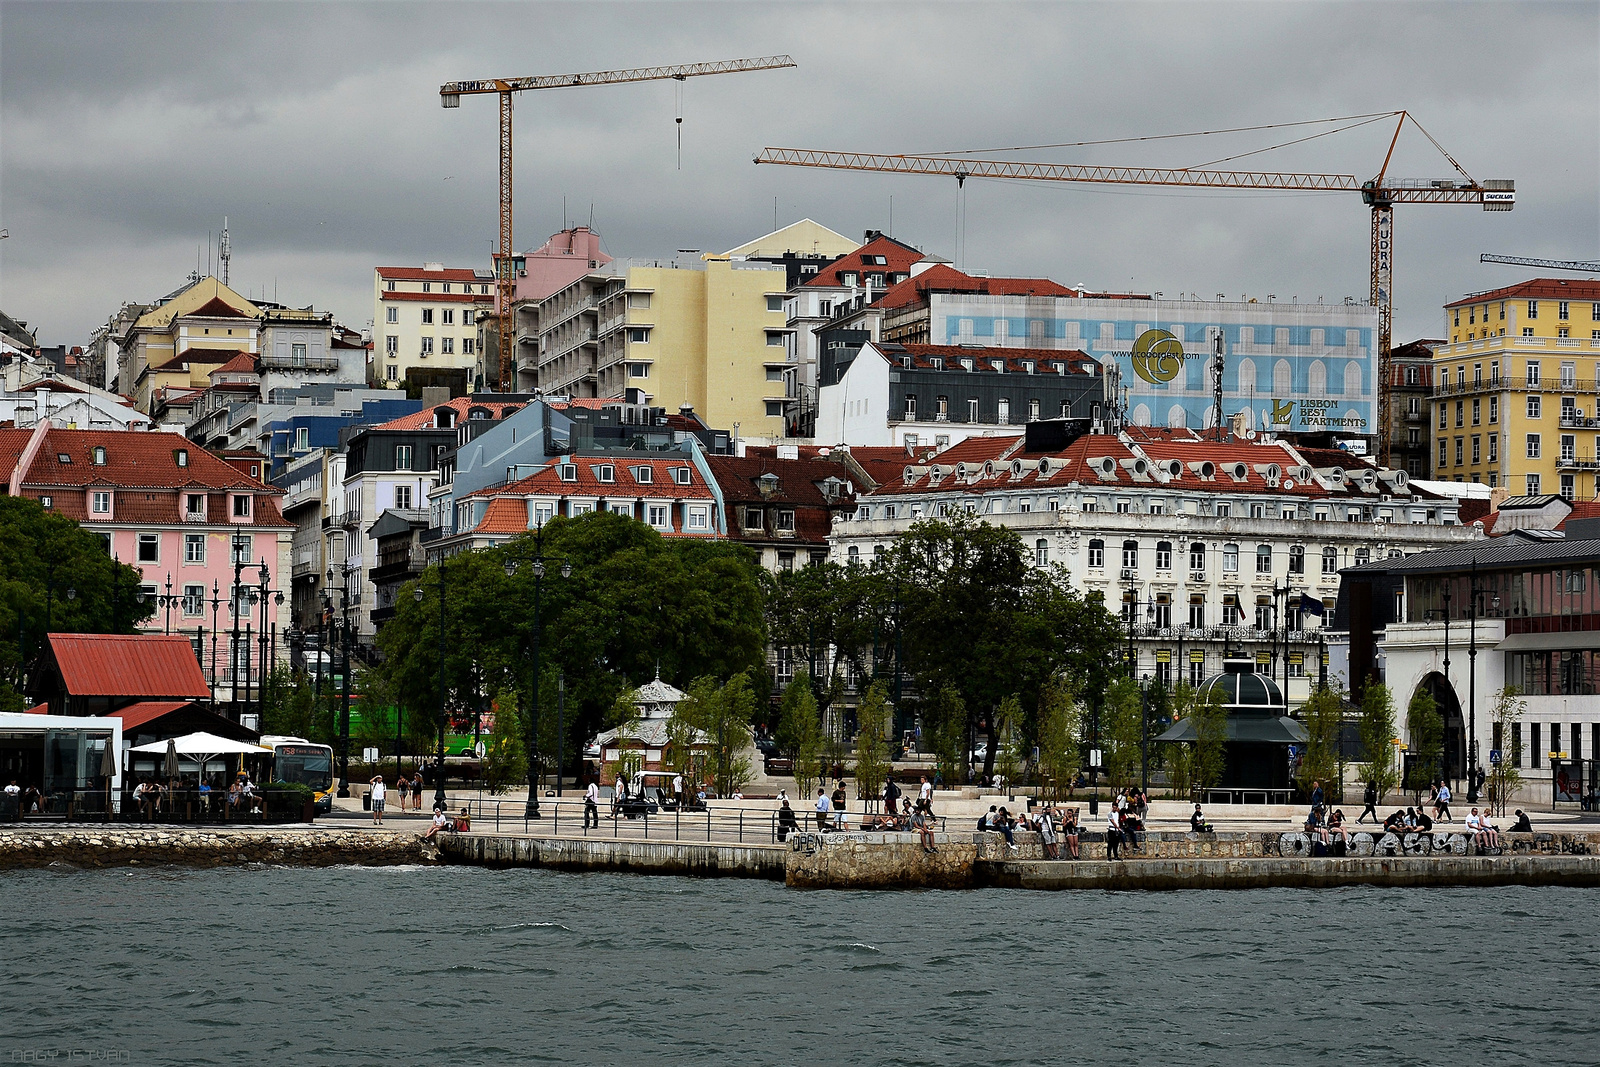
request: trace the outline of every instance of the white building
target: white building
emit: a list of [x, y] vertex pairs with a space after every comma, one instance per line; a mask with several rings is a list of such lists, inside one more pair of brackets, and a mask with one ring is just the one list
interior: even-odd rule
[[1174, 679], [1178, 669], [1193, 683], [1219, 671], [1225, 648], [1241, 649], [1281, 678], [1287, 665], [1290, 698], [1303, 701], [1317, 679], [1321, 621], [1334, 609], [1342, 568], [1482, 538], [1479, 528], [1459, 525], [1457, 502], [1412, 491], [1404, 471], [1381, 471], [1339, 451], [1297, 449], [1284, 442], [1206, 441], [1191, 431], [1135, 428], [1116, 435], [1089, 434], [1058, 447], [1031, 448], [1025, 439], [971, 438], [921, 463], [908, 461], [902, 479], [859, 498], [855, 520], [833, 526], [831, 557], [845, 564], [871, 559], [918, 519], [968, 513], [1018, 532], [1040, 566], [1061, 564], [1072, 587], [1122, 607], [1124, 626], [1131, 608], [1140, 673]]
[[484, 372], [482, 319], [492, 319], [494, 280], [491, 272], [447, 267], [431, 261], [420, 267], [376, 267], [374, 273], [374, 377], [383, 385], [397, 389], [412, 371], [449, 371], [465, 372], [467, 388]]

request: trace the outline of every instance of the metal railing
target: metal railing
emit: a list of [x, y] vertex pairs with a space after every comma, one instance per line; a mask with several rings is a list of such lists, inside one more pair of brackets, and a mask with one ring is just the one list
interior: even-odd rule
[[251, 825], [304, 822], [302, 793], [288, 790], [258, 789], [249, 798], [232, 798], [226, 790], [218, 789], [203, 792], [195, 788], [180, 788], [136, 799], [131, 789], [108, 797], [106, 788], [51, 789], [36, 796], [0, 796], [0, 822], [21, 821], [74, 821], [140, 823], [217, 823]]
[[[537, 820], [526, 815], [526, 801], [473, 796], [447, 797], [446, 813], [453, 816], [465, 809], [475, 829], [507, 832], [564, 834], [622, 839], [725, 843], [780, 844], [789, 834], [819, 830], [815, 812], [809, 809], [793, 809], [797, 825], [786, 829], [779, 824], [779, 811], [751, 811], [741, 808], [718, 808], [714, 802], [669, 811], [658, 808], [654, 813], [633, 801], [622, 810], [614, 807], [610, 798], [602, 798], [596, 815], [586, 817], [583, 799], [541, 798]], [[824, 832], [875, 829], [870, 822], [879, 815], [848, 810], [843, 828], [831, 818]], [[944, 832], [944, 818], [935, 816], [937, 832]]]

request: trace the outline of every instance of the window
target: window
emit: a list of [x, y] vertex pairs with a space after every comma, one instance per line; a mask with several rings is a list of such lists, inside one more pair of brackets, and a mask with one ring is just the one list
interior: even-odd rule
[[1539, 361], [1530, 359], [1527, 363], [1527, 383], [1529, 387], [1539, 386], [1541, 377], [1541, 365]]
[[1255, 611], [1255, 629], [1263, 631], [1273, 629], [1273, 606], [1263, 598], [1258, 598]]
[[1499, 434], [1489, 435], [1488, 446], [1488, 461], [1493, 463], [1498, 461], [1498, 446]]
[[385, 323], [394, 324], [398, 322], [398, 308], [393, 306], [385, 308]]
[[1455, 408], [1455, 424], [1458, 428], [1464, 425], [1464, 401], [1457, 401]]
[[462, 309], [462, 325], [468, 327], [475, 326], [475, 309], [469, 308]]
[[978, 400], [975, 398], [969, 398], [967, 402], [967, 422], [975, 424], [978, 420]]
[[394, 451], [394, 470], [412, 470], [413, 449], [411, 445], [396, 445]]
[[433, 354], [434, 348], [434, 338], [430, 336], [424, 336], [420, 338], [419, 355], [426, 356]]
[[1000, 398], [997, 402], [997, 423], [1001, 425], [1007, 425], [1010, 421], [1010, 402], [1008, 398]]
[[1233, 595], [1228, 595], [1223, 598], [1222, 613], [1222, 625], [1229, 627], [1237, 627], [1240, 623], [1240, 610], [1237, 597]]
[[629, 375], [633, 378], [645, 379], [649, 377], [650, 367], [650, 363], [633, 363], [629, 365]]
[[309, 450], [309, 427], [296, 427], [294, 447], [295, 451], [302, 452]]
[[1538, 300], [1531, 300], [1527, 302], [1527, 318], [1531, 320], [1538, 318]]
[[1570, 338], [1570, 331], [1568, 327], [1559, 327], [1557, 331], [1557, 337], [1563, 339]]
[[1455, 465], [1459, 466], [1463, 464], [1464, 444], [1464, 438], [1459, 436], [1454, 439], [1454, 449]]
[[450, 336], [445, 336], [440, 339], [440, 349], [442, 355], [454, 355], [454, 344], [455, 338]]
[[1122, 567], [1126, 569], [1137, 569], [1138, 565], [1139, 546], [1137, 540], [1128, 540], [1123, 542], [1122, 551]]
[[206, 495], [197, 493], [186, 494], [186, 513], [189, 518], [203, 518], [206, 512]]
[[648, 524], [659, 529], [667, 527], [669, 508], [665, 505], [652, 504], [648, 506], [647, 512], [648, 516]]
[[1338, 569], [1337, 562], [1337, 550], [1332, 547], [1325, 547], [1322, 551], [1321, 573], [1326, 576], [1336, 574]]
[[781, 312], [783, 309], [783, 296], [768, 294], [766, 298], [766, 304], [768, 312]]
[[158, 533], [139, 533], [137, 539], [137, 560], [141, 563], [152, 563], [159, 562], [159, 550], [160, 538]]
[[1270, 545], [1260, 544], [1256, 551], [1256, 574], [1270, 574], [1272, 570], [1272, 549]]
[[205, 587], [201, 585], [184, 585], [182, 608], [183, 614], [187, 616], [198, 616], [202, 614], [205, 601]]
[[765, 406], [765, 412], [768, 417], [783, 417], [783, 412], [784, 402], [779, 400], [768, 400], [764, 402]]
[[102, 446], [95, 446], [92, 450], [92, 461], [93, 465], [106, 465], [107, 461], [107, 450]]
[[1521, 336], [1527, 338], [1532, 338], [1534, 335], [1534, 329], [1531, 327], [1522, 327]]
[[1028, 419], [1031, 421], [1038, 421], [1041, 417], [1041, 403], [1039, 399], [1035, 398], [1030, 398], [1028, 402]]
[[395, 291], [396, 287], [395, 281], [390, 280], [385, 283], [386, 291]]
[[1542, 397], [1538, 394], [1529, 394], [1526, 399], [1526, 414], [1529, 419], [1536, 419], [1541, 417], [1541, 403]]
[[653, 469], [648, 466], [642, 466], [633, 469], [633, 474], [636, 482], [640, 484], [653, 484]]
[[1574, 499], [1575, 493], [1575, 476], [1570, 474], [1561, 474], [1559, 482], [1559, 493], [1562, 498], [1570, 502]]
[[1490, 424], [1497, 424], [1498, 420], [1498, 396], [1491, 396], [1489, 399], [1489, 416], [1488, 420]]
[[786, 343], [786, 335], [785, 331], [769, 330], [765, 333], [767, 347], [784, 347]]
[[397, 364], [386, 364], [386, 380], [391, 382], [398, 381], [399, 375], [399, 369]]
[[1540, 435], [1536, 433], [1530, 433], [1526, 435], [1526, 458], [1533, 459], [1538, 459], [1541, 455], [1541, 448]]
[[450, 308], [441, 309], [441, 324], [446, 325], [454, 325], [454, 309]]
[[1473, 435], [1471, 439], [1471, 462], [1476, 465], [1481, 462], [1481, 435]]
[[915, 394], [906, 394], [903, 407], [903, 419], [907, 421], [915, 421], [916, 417], [916, 404], [917, 402]]
[[422, 292], [427, 293], [431, 292], [431, 282], [425, 281], [422, 284]]
[[1188, 624], [1191, 628], [1200, 629], [1205, 626], [1205, 600], [1203, 595], [1192, 595], [1190, 599], [1189, 608]]
[[1480, 416], [1481, 410], [1481, 400], [1477, 398], [1472, 399], [1472, 416], [1471, 421], [1472, 425], [1476, 426], [1481, 424]]
[[1305, 574], [1305, 547], [1298, 545], [1289, 547], [1289, 574]]
[[610, 464], [596, 464], [593, 469], [597, 480], [602, 483], [614, 483], [614, 466]]
[[1048, 543], [1047, 539], [1041, 538], [1036, 540], [1035, 545], [1035, 564], [1039, 567], [1044, 567], [1048, 565]]
[[1536, 474], [1530, 474], [1525, 476], [1525, 495], [1532, 496], [1540, 495], [1540, 475]]
[[785, 509], [777, 511], [777, 516], [776, 529], [781, 532], [792, 532], [795, 528], [795, 512], [792, 510]]
[[1223, 547], [1223, 563], [1222, 568], [1224, 573], [1237, 573], [1239, 569], [1239, 545], [1235, 543], [1226, 543]]
[[237, 495], [233, 497], [232, 509], [232, 513], [235, 518], [249, 518], [251, 514], [251, 496], [247, 495]]
[[1569, 319], [1569, 301], [1558, 301], [1558, 319], [1563, 320]]
[[937, 421], [947, 421], [949, 404], [947, 396], [941, 395], [936, 398], [935, 411], [935, 416]]
[[760, 531], [763, 526], [763, 509], [752, 507], [746, 507], [744, 514], [744, 528], [748, 531]]
[[412, 493], [412, 487], [408, 485], [396, 485], [394, 489], [394, 508], [402, 510], [410, 510], [413, 504]]
[[1192, 572], [1203, 574], [1206, 563], [1206, 548], [1203, 542], [1191, 542], [1189, 553], [1189, 567]]
[[1438, 406], [1438, 425], [1439, 429], [1446, 429], [1448, 425], [1448, 408], [1446, 403], [1440, 403]]
[[540, 527], [552, 520], [554, 513], [554, 504], [546, 502], [535, 502], [534, 509], [534, 519], [536, 527]]
[[206, 555], [206, 538], [204, 534], [185, 534], [185, 563], [194, 564], [204, 564]]
[[388, 334], [385, 338], [385, 353], [390, 356], [398, 355], [399, 349], [399, 340], [398, 336]]
[[1440, 439], [1438, 443], [1438, 466], [1442, 467], [1446, 465], [1448, 461], [1448, 441], [1444, 439]]
[[630, 328], [628, 331], [628, 338], [629, 343], [638, 344], [645, 344], [649, 342], [649, 334], [650, 332], [648, 328]]
[[691, 480], [690, 469], [687, 467], [671, 467], [671, 471], [674, 484], [686, 485], [690, 484]]
[[92, 514], [110, 514], [112, 495], [109, 491], [93, 491], [91, 508]]
[[432, 325], [434, 322], [434, 309], [430, 308], [423, 308], [421, 311], [421, 323], [424, 325]]

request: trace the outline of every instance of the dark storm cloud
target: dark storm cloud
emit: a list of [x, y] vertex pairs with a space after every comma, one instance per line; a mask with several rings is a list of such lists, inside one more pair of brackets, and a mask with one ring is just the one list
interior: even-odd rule
[[[455, 78], [562, 72], [791, 52], [801, 69], [687, 82], [682, 167], [676, 167], [671, 82], [523, 95], [517, 100], [517, 246], [532, 248], [563, 221], [594, 219], [611, 254], [646, 256], [733, 246], [780, 223], [808, 215], [846, 234], [888, 225], [891, 195], [897, 236], [951, 257], [956, 253], [956, 188], [947, 180], [751, 166], [762, 145], [916, 151], [996, 147], [1188, 131], [1409, 108], [1475, 177], [1516, 177], [1520, 203], [1509, 215], [1461, 207], [1403, 207], [1397, 211], [1397, 337], [1437, 333], [1441, 302], [1527, 273], [1477, 264], [1480, 250], [1576, 259], [1600, 252], [1596, 183], [1600, 153], [1600, 22], [1595, 5], [1080, 5], [28, 4], [0, 3], [0, 204], [0, 307], [37, 325], [47, 343], [79, 342], [124, 300], [146, 300], [178, 286], [225, 213], [232, 222], [236, 287], [330, 309], [357, 327], [370, 316], [371, 266], [433, 259], [484, 267], [495, 237], [495, 103], [484, 97], [441, 110], [436, 87]], [[1108, 287], [1308, 300], [1364, 296], [1367, 289], [1367, 215], [1358, 198], [968, 182], [965, 265]], [[1293, 131], [1103, 146], [1017, 156], [1083, 162], [1195, 165], [1307, 132]], [[1382, 161], [1390, 129], [1374, 125], [1233, 165], [1372, 175]], [[1390, 173], [1449, 178], [1450, 166], [1415, 130], [1407, 130]]]

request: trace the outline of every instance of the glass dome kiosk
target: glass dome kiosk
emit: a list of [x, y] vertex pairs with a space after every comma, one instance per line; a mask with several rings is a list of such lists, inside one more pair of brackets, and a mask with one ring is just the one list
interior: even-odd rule
[[[1225, 764], [1221, 778], [1212, 788], [1233, 793], [1236, 800], [1242, 791], [1286, 791], [1292, 789], [1289, 746], [1303, 746], [1309, 737], [1303, 724], [1288, 716], [1283, 693], [1270, 675], [1256, 674], [1253, 662], [1242, 658], [1225, 659], [1223, 671], [1203, 681], [1197, 688], [1197, 701], [1210, 701], [1213, 691], [1221, 693], [1221, 703], [1226, 715]], [[1178, 721], [1157, 739], [1161, 742], [1193, 744], [1197, 738], [1192, 716]]]

